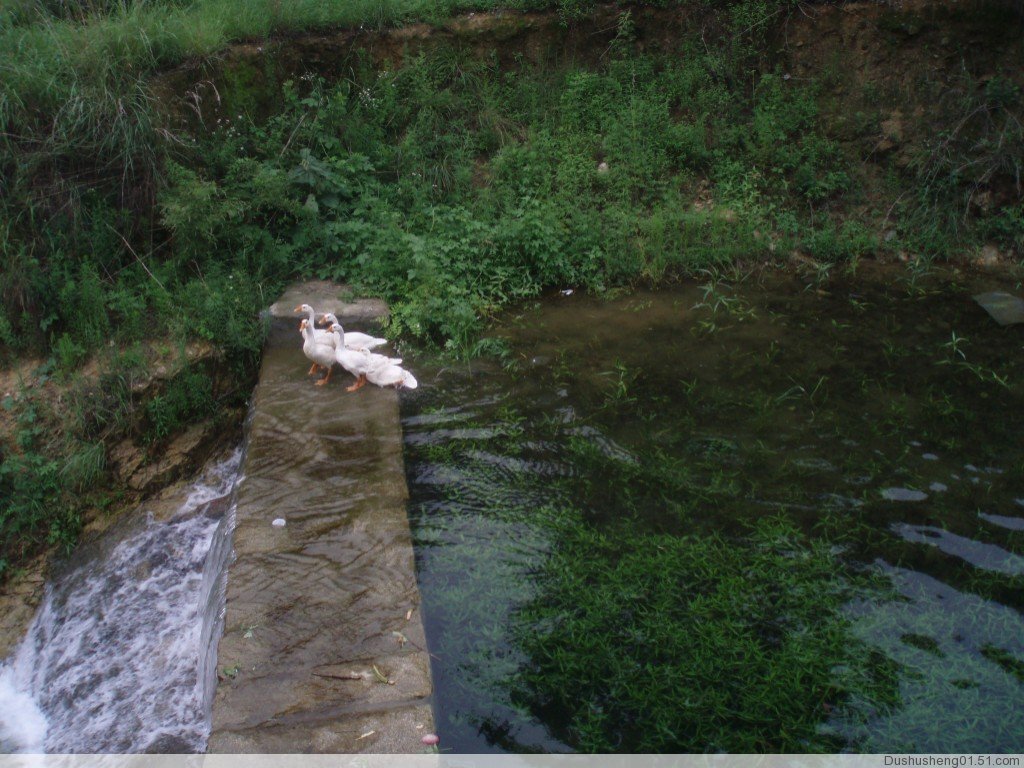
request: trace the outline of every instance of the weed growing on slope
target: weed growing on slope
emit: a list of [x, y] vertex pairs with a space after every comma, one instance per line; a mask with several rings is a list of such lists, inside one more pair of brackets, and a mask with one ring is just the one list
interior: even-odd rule
[[[63, 493], [65, 487], [78, 487], [92, 478], [98, 460], [94, 450], [76, 457], [65, 466], [58, 458], [46, 451], [45, 429], [37, 409], [31, 406], [19, 410], [17, 418], [16, 446], [0, 452], [0, 581], [7, 576], [7, 569], [41, 544], [59, 545], [68, 548], [76, 542], [80, 527], [79, 509]], [[7, 397], [2, 405], [7, 411], [15, 408], [12, 399]]]
[[150, 375], [145, 364], [154, 356], [137, 347], [95, 357], [100, 373], [87, 376], [58, 368], [59, 360], [51, 360], [35, 372], [35, 381], [41, 385], [51, 376], [63, 378], [61, 398], [54, 403], [27, 390], [2, 398], [0, 408], [12, 415], [15, 423], [13, 441], [0, 443], [0, 583], [8, 576], [9, 570], [49, 546], [64, 554], [76, 544], [81, 525], [90, 511], [106, 508], [116, 496], [108, 466], [108, 451], [115, 442], [134, 439], [137, 444], [147, 445], [154, 457], [166, 441], [188, 425], [207, 418], [217, 418], [248, 395], [249, 381], [242, 381], [238, 390], [225, 391], [224, 382], [213, 378], [197, 364], [167, 362], [180, 368], [161, 386], [159, 394], [143, 403]]
[[[470, 350], [480, 320], [502, 305], [556, 285], [601, 289], [645, 279], [655, 281], [734, 260], [770, 257], [777, 213], [791, 203], [791, 189], [816, 204], [843, 192], [847, 182], [834, 146], [820, 133], [813, 92], [770, 76], [762, 79], [753, 104], [714, 81], [707, 57], [620, 56], [599, 70], [505, 71], [445, 49], [416, 57], [396, 72], [376, 72], [354, 57], [350, 81], [286, 87], [284, 110], [261, 124], [238, 122], [204, 142], [185, 165], [174, 165], [159, 204], [182, 264], [208, 264], [210, 251], [235, 255], [235, 271], [272, 279], [312, 272], [351, 283], [392, 302], [391, 331], [441, 342], [458, 354]], [[692, 205], [700, 177], [716, 178], [715, 195], [735, 210], [722, 213]], [[841, 259], [866, 247], [848, 245], [834, 254]]]

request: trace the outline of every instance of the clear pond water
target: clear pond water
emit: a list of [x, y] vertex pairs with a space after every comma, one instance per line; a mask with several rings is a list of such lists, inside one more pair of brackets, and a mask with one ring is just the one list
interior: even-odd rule
[[1024, 402], [1024, 327], [999, 327], [969, 298], [979, 288], [954, 274], [923, 281], [905, 273], [862, 276], [815, 285], [792, 276], [698, 285], [607, 300], [575, 295], [528, 304], [503, 318], [489, 343], [499, 356], [469, 364], [419, 368], [423, 387], [402, 401], [410, 511], [436, 686], [436, 714], [443, 747], [459, 752], [601, 749], [982, 752], [1024, 750], [1024, 451], [1020, 428]]

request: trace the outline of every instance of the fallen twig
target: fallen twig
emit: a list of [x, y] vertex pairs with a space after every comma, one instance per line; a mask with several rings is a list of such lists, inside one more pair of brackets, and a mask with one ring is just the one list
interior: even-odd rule
[[332, 679], [345, 680], [361, 680], [365, 678], [361, 675], [354, 672], [347, 674], [343, 674], [339, 675], [327, 673], [313, 672], [312, 674], [319, 677]]

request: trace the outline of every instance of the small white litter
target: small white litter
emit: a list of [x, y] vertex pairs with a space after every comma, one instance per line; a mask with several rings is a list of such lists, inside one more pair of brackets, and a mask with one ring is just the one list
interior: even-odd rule
[[272, 521], [272, 526], [277, 527], [284, 527], [286, 524], [286, 520], [282, 518], [277, 518]]

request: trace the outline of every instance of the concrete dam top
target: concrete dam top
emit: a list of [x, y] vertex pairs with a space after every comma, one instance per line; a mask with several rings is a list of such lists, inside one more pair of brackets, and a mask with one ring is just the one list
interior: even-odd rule
[[213, 705], [209, 751], [281, 753], [423, 752], [422, 736], [433, 732], [430, 666], [423, 629], [409, 526], [397, 392], [370, 386], [348, 394], [343, 377], [325, 387], [312, 386], [294, 306], [309, 302], [318, 312], [334, 312], [343, 324], [377, 321], [388, 311], [381, 301], [338, 301], [339, 287], [321, 282], [292, 287], [271, 310], [272, 326], [261, 367], [238, 494], [233, 563], [228, 570], [225, 629], [218, 648], [218, 683]]

